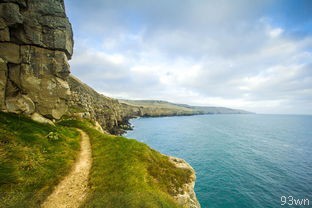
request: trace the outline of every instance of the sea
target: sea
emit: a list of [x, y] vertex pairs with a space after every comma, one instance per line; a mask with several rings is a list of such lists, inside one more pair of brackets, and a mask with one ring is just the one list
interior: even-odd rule
[[219, 115], [206, 115], [148, 118], [140, 118], [131, 120], [134, 130], [127, 132], [125, 136], [136, 139], [147, 144], [154, 149], [165, 154], [183, 158], [195, 169], [197, 178], [195, 186], [195, 191], [202, 208], [239, 208], [302, 207], [312, 207], [312, 116], [306, 115], [265, 115], [255, 114]]

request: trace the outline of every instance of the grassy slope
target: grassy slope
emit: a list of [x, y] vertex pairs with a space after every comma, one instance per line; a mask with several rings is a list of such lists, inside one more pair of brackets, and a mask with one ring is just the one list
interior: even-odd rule
[[184, 104], [179, 104], [171, 103], [166, 101], [150, 100], [118, 100], [122, 103], [138, 107], [142, 107], [146, 109], [147, 114], [153, 114], [157, 113], [161, 116], [162, 115], [184, 115], [205, 114], [240, 114], [251, 113], [243, 110], [221, 107], [214, 107], [196, 106], [192, 106]]
[[189, 115], [200, 114], [200, 112], [194, 109], [189, 108], [175, 104], [164, 101], [150, 100], [119, 100], [119, 102], [126, 104], [131, 106], [140, 107], [143, 113], [143, 116], [168, 116], [185, 115]]
[[91, 172], [91, 191], [86, 202], [83, 207], [116, 207], [138, 208], [142, 207], [146, 208], [161, 207], [178, 207], [171, 196], [176, 194], [175, 188], [180, 186], [189, 180], [190, 172], [189, 170], [175, 168], [174, 165], [169, 162], [167, 157], [153, 150], [146, 145], [135, 140], [103, 134], [91, 128], [90, 124], [71, 120], [60, 122], [64, 125], [77, 127], [83, 130], [90, 136], [92, 145], [93, 157], [93, 164]]
[[[78, 132], [70, 128], [59, 126], [54, 127], [49, 125], [40, 124], [24, 117], [12, 114], [8, 114], [0, 112], [0, 202], [0, 207], [39, 207], [39, 204], [51, 193], [53, 186], [57, 184], [69, 171], [75, 159], [80, 147], [80, 137]], [[51, 132], [57, 132], [59, 139], [48, 139], [46, 136]]]
[[120, 102], [136, 106], [148, 107], [161, 108], [165, 108], [178, 110], [183, 111], [192, 111], [192, 109], [182, 106], [177, 105], [169, 102], [164, 101], [150, 100], [119, 100]]
[[[171, 196], [178, 194], [178, 188], [188, 181], [191, 173], [189, 170], [176, 168], [169, 162], [167, 157], [153, 150], [146, 145], [135, 140], [103, 134], [93, 129], [89, 123], [78, 121], [64, 121], [55, 127], [37, 123], [19, 115], [0, 113], [0, 207], [37, 207], [51, 193], [52, 189], [69, 171], [79, 150], [79, 134], [74, 130], [65, 126], [82, 128], [91, 138], [93, 157], [93, 163], [90, 180], [91, 186], [91, 191], [86, 202], [83, 207], [122, 207], [133, 208], [144, 207], [148, 208], [159, 207], [178, 207]], [[57, 132], [59, 139], [48, 139], [47, 135], [51, 132]]]

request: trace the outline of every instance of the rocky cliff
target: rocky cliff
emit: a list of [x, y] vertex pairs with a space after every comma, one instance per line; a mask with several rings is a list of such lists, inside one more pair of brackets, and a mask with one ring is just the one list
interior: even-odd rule
[[178, 204], [182, 206], [182, 207], [193, 208], [199, 208], [201, 207], [197, 199], [194, 189], [196, 178], [195, 172], [193, 168], [185, 161], [182, 159], [170, 156], [169, 161], [174, 164], [177, 168], [186, 169], [191, 171], [190, 181], [184, 184], [183, 185], [179, 190], [175, 190], [176, 193], [174, 197]]
[[[68, 61], [71, 57], [73, 52], [73, 36], [71, 26], [65, 13], [64, 0], [0, 0], [0, 110], [20, 114], [24, 114], [38, 121], [52, 123], [52, 121], [60, 119], [63, 115], [79, 117], [92, 120], [97, 126], [113, 134], [118, 134], [122, 133], [122, 129], [128, 128], [128, 118], [145, 115], [145, 111], [144, 107], [125, 104], [100, 94], [74, 77], [69, 75], [70, 73]], [[174, 197], [178, 203], [184, 207], [200, 207], [196, 199], [193, 189], [195, 179], [194, 170], [190, 182], [192, 183], [187, 184], [180, 190], [174, 190], [179, 194]], [[180, 168], [182, 163], [178, 158], [171, 161]]]
[[69, 101], [69, 108], [68, 115], [92, 120], [96, 124], [101, 126], [104, 130], [113, 134], [119, 134], [123, 133], [123, 129], [128, 129], [128, 118], [132, 117], [137, 115], [137, 111], [129, 106], [120, 104], [118, 100], [107, 97], [97, 92], [74, 76], [70, 75], [68, 79], [69, 87], [70, 85], [71, 95]]
[[223, 107], [219, 107], [197, 106], [192, 106], [184, 104], [180, 104], [159, 100], [131, 100], [119, 99], [119, 102], [126, 104], [133, 107], [139, 107], [140, 111], [140, 116], [148, 117], [171, 116], [183, 116], [192, 115], [215, 114], [249, 114], [252, 112], [243, 111], [245, 110], [227, 108]]
[[43, 116], [50, 119], [59, 119], [66, 112], [68, 107], [67, 103], [70, 93], [69, 86], [67, 82], [67, 78], [70, 72], [67, 60], [71, 58], [73, 51], [73, 38], [71, 26], [66, 16], [63, 0], [0, 0], [0, 109], [3, 111], [22, 113], [37, 118]]

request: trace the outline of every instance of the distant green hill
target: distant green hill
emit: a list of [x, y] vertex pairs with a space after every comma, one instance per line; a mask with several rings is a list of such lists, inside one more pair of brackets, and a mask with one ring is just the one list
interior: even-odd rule
[[164, 116], [185, 115], [189, 115], [212, 114], [249, 114], [252, 113], [247, 111], [236, 109], [234, 109], [222, 107], [218, 107], [196, 106], [192, 106], [184, 104], [177, 104], [165, 101], [157, 100], [128, 100], [120, 99], [119, 102], [122, 103], [132, 106], [139, 107], [141, 111], [141, 116]]

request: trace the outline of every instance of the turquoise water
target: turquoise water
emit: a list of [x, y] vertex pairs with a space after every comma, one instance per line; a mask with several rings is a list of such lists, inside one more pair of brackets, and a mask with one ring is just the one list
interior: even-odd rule
[[[240, 208], [263, 207], [291, 207], [287, 205], [281, 206], [281, 196], [291, 196], [295, 199], [308, 199], [312, 207], [312, 116], [264, 115], [203, 115], [199, 116], [148, 118], [135, 119], [130, 122], [134, 125], [134, 130], [128, 132], [126, 136], [133, 138], [148, 144], [153, 148], [165, 154], [176, 156], [184, 159], [194, 167], [197, 177], [195, 189], [198, 198], [203, 208], [216, 208], [235, 207]], [[306, 206], [309, 202], [305, 200]]]

